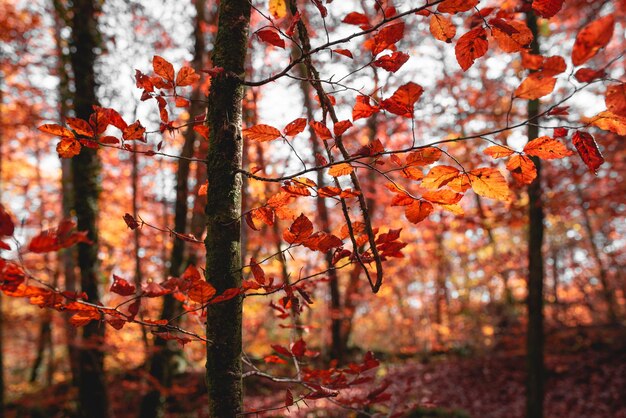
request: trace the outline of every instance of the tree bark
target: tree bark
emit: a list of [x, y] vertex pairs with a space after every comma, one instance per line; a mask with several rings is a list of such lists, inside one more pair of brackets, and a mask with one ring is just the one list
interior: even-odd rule
[[[535, 157], [531, 157], [536, 166], [537, 176], [533, 183], [528, 186], [529, 206], [528, 266], [528, 301], [527, 358], [527, 395], [526, 418], [543, 418], [544, 387], [544, 332], [543, 297], [544, 265], [542, 249], [544, 233], [544, 215], [542, 199], [541, 170], [541, 161]], [[527, 105], [528, 119], [528, 140], [531, 141], [539, 136], [538, 120], [539, 110], [539, 100], [530, 100]], [[533, 11], [528, 11], [526, 17], [526, 22], [533, 34], [534, 38], [531, 45], [531, 53], [540, 54], [537, 21]]]
[[[74, 191], [74, 208], [76, 213], [78, 230], [86, 232], [91, 244], [82, 243], [78, 244], [78, 263], [80, 270], [81, 288], [87, 295], [91, 303], [98, 303], [99, 299], [98, 283], [101, 275], [98, 257], [98, 232], [97, 225], [100, 163], [96, 150], [83, 147], [79, 155], [73, 158], [71, 163]], [[76, 117], [87, 120], [91, 114], [93, 105], [97, 104], [95, 72], [94, 67], [96, 57], [95, 50], [100, 41], [96, 18], [97, 6], [93, 0], [74, 0], [72, 4], [70, 57], [74, 78], [74, 92], [73, 103]], [[105, 327], [98, 321], [93, 321], [83, 327], [82, 342], [79, 352], [79, 407], [81, 416], [92, 418], [104, 418], [109, 416], [109, 408], [104, 370], [104, 352], [99, 348], [104, 341]]]
[[[206, 162], [207, 166], [208, 187], [206, 211], [207, 217], [207, 236], [205, 240], [206, 256], [206, 278], [220, 294], [227, 289], [240, 287], [242, 279], [241, 246], [241, 195], [242, 179], [236, 170], [241, 169], [242, 159], [242, 102], [244, 89], [239, 79], [245, 72], [245, 62], [251, 6], [248, 0], [221, 0], [219, 8], [218, 29], [213, 56], [214, 67], [223, 69], [212, 80], [207, 111], [210, 141]], [[209, 416], [217, 418], [236, 417], [243, 409], [242, 365], [241, 361], [242, 347], [242, 295], [207, 307], [207, 349], [206, 380], [208, 392]]]

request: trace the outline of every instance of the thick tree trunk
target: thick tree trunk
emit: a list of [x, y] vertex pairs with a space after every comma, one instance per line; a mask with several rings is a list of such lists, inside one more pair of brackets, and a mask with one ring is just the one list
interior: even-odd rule
[[[528, 268], [528, 302], [527, 359], [527, 401], [526, 418], [543, 418], [544, 382], [544, 361], [543, 296], [544, 266], [542, 249], [544, 232], [544, 215], [542, 199], [541, 170], [541, 161], [535, 157], [531, 157], [537, 168], [537, 176], [533, 183], [528, 186], [529, 206]], [[528, 140], [531, 141], [539, 136], [539, 131], [537, 118], [539, 114], [539, 100], [530, 100], [527, 106], [529, 123], [528, 128]], [[533, 33], [534, 39], [531, 45], [531, 53], [540, 54], [537, 20], [533, 12], [529, 11], [526, 18], [527, 25]]]
[[[176, 195], [174, 221], [174, 230], [179, 233], [186, 233], [188, 226], [188, 206], [187, 201], [189, 190], [190, 158], [192, 158], [197, 135], [190, 125], [185, 132], [185, 138], [178, 165], [176, 177]], [[158, 337], [153, 345], [155, 350], [149, 361], [151, 375], [160, 387], [170, 387], [176, 365], [175, 358], [182, 353], [175, 341], [167, 341]], [[205, 0], [197, 0], [195, 4], [196, 10], [195, 29], [194, 34], [195, 39], [193, 67], [198, 73], [202, 68], [205, 45], [201, 26], [205, 19]], [[163, 415], [165, 399], [156, 387], [151, 389], [142, 400], [140, 414], [142, 418], [158, 417]], [[180, 276], [184, 269], [185, 240], [175, 238], [170, 259], [169, 275], [175, 277]], [[170, 295], [165, 295], [160, 319], [169, 319], [178, 315], [182, 310], [181, 304]], [[190, 119], [201, 112], [200, 98], [202, 97], [198, 88], [193, 91], [190, 112]]]
[[[98, 235], [97, 224], [100, 164], [96, 151], [84, 146], [79, 155], [72, 159], [72, 170], [74, 194], [74, 208], [76, 213], [78, 230], [86, 231], [91, 244], [79, 243], [78, 248], [78, 263], [80, 270], [81, 288], [87, 295], [91, 303], [97, 303], [99, 299], [98, 283], [100, 278], [100, 270], [98, 256]], [[75, 116], [88, 121], [93, 106], [97, 103], [94, 65], [96, 56], [95, 49], [99, 43], [99, 35], [96, 18], [96, 3], [92, 0], [74, 0], [72, 5], [70, 58], [73, 71], [75, 92], [73, 98]], [[103, 371], [104, 353], [100, 348], [104, 340], [105, 328], [99, 321], [93, 321], [83, 327], [83, 339], [79, 353], [79, 405], [81, 417], [102, 418], [109, 416], [109, 408], [104, 370]]]
[[[214, 67], [224, 69], [212, 81], [207, 115], [210, 132], [210, 141], [207, 160], [208, 189], [206, 211], [207, 216], [206, 259], [206, 278], [216, 288], [218, 295], [227, 289], [240, 287], [242, 279], [241, 270], [241, 195], [242, 179], [236, 170], [241, 169], [243, 141], [241, 130], [242, 126], [242, 102], [244, 89], [238, 78], [244, 75], [251, 5], [248, 0], [222, 0], [219, 7], [218, 30], [213, 57]], [[207, 306], [207, 352], [206, 375], [209, 402], [209, 416], [217, 418], [233, 417], [242, 412], [242, 401], [243, 397], [241, 356], [242, 352], [242, 312], [243, 298], [239, 296], [224, 302]]]

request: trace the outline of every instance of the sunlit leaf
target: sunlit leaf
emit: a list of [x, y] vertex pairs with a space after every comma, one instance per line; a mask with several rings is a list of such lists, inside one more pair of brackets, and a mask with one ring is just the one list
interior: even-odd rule
[[432, 14], [430, 18], [430, 23], [429, 28], [431, 33], [435, 39], [448, 43], [451, 43], [453, 39], [456, 35], [456, 28], [450, 19], [444, 16], [437, 14]]
[[247, 139], [256, 141], [261, 142], [272, 141], [282, 136], [279, 130], [271, 126], [263, 124], [259, 124], [243, 130], [243, 134]]
[[613, 35], [615, 21], [612, 13], [599, 19], [593, 21], [584, 27], [577, 35], [572, 52], [572, 61], [575, 66], [582, 65], [598, 53], [600, 49], [604, 48], [609, 42]]
[[480, 168], [473, 170], [468, 173], [471, 186], [473, 191], [477, 194], [481, 196], [502, 201], [507, 201], [509, 197], [509, 189], [507, 181], [497, 168]]
[[455, 53], [457, 60], [463, 71], [466, 71], [474, 64], [475, 60], [483, 56], [487, 51], [489, 46], [485, 29], [481, 26], [480, 26], [468, 32], [459, 38], [455, 47]]
[[527, 143], [523, 151], [528, 155], [535, 156], [545, 160], [558, 159], [574, 154], [561, 142], [548, 136], [542, 136]]

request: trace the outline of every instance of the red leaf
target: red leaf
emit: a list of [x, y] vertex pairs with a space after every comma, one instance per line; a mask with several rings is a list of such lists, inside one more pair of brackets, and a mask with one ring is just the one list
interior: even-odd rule
[[209, 138], [209, 130], [208, 126], [204, 125], [195, 125], [193, 128], [194, 131], [201, 135], [204, 139], [208, 140]]
[[190, 67], [181, 68], [176, 77], [176, 86], [186, 86], [191, 85], [195, 83], [200, 80], [200, 75], [196, 73], [194, 69]]
[[622, 83], [620, 84], [608, 86], [605, 97], [605, 101], [607, 108], [611, 113], [624, 117], [626, 117], [626, 83]]
[[139, 140], [142, 142], [147, 142], [144, 138], [145, 128], [141, 125], [140, 121], [137, 121], [127, 127], [123, 132], [123, 140]]
[[584, 83], [588, 83], [597, 79], [603, 78], [607, 73], [603, 70], [596, 70], [589, 68], [582, 68], [577, 70], [575, 74], [575, 78], [580, 82]]
[[306, 351], [306, 343], [301, 339], [297, 341], [291, 346], [291, 351], [295, 357], [303, 357]]
[[589, 168], [592, 172], [597, 173], [597, 169], [604, 163], [604, 159], [592, 135], [583, 131], [578, 131], [574, 133], [572, 140], [575, 147], [583, 161]]
[[293, 395], [289, 389], [287, 389], [285, 393], [285, 407], [287, 407], [292, 406], [294, 401], [293, 396]]
[[286, 125], [284, 129], [283, 128], [283, 133], [287, 136], [294, 136], [300, 133], [305, 129], [307, 120], [306, 118], [298, 118]]
[[251, 258], [249, 263], [254, 277], [257, 282], [261, 285], [265, 285], [266, 283], [266, 279], [265, 274], [263, 270], [257, 263], [254, 258]]
[[386, 26], [383, 28], [374, 36], [373, 41], [372, 54], [375, 56], [384, 50], [389, 48], [397, 42], [403, 38], [405, 25], [404, 22], [397, 22]]
[[406, 117], [412, 117], [414, 109], [414, 104], [420, 97], [424, 91], [421, 86], [413, 82], [409, 82], [401, 87], [388, 99], [382, 101], [380, 106], [384, 109], [395, 114]]
[[461, 36], [455, 47], [455, 52], [457, 60], [463, 71], [467, 71], [474, 63], [476, 59], [482, 57], [488, 51], [488, 44], [486, 30], [481, 26], [474, 29]]
[[330, 131], [323, 123], [315, 121], [310, 121], [310, 125], [314, 130], [320, 140], [327, 140], [332, 138], [332, 135]]
[[534, 0], [532, 4], [532, 8], [536, 11], [539, 16], [546, 18], [550, 18], [557, 14], [561, 10], [564, 0]]
[[394, 73], [399, 69], [407, 62], [410, 57], [408, 54], [398, 51], [396, 51], [390, 55], [384, 56], [379, 58], [373, 62], [374, 66], [382, 68], [389, 72]]
[[576, 67], [583, 64], [598, 53], [600, 49], [606, 46], [612, 38], [614, 29], [614, 18], [613, 13], [587, 24], [577, 35], [572, 52], [572, 62]]
[[441, 3], [440, 3], [437, 9], [439, 12], [444, 13], [453, 14], [470, 10], [478, 4], [479, 0], [445, 0]]
[[153, 66], [154, 72], [158, 75], [162, 77], [166, 80], [172, 83], [174, 82], [174, 75], [175, 73], [173, 65], [163, 58], [159, 56], [153, 56]]
[[354, 25], [369, 25], [369, 20], [364, 14], [356, 12], [352, 12], [347, 15], [346, 15], [342, 21], [344, 23]]
[[263, 124], [259, 124], [243, 130], [243, 135], [248, 139], [260, 142], [272, 141], [282, 136], [279, 130], [271, 126]]
[[7, 212], [2, 204], [0, 204], [0, 236], [12, 236], [14, 232], [14, 223], [10, 214]]
[[265, 29], [257, 32], [256, 34], [262, 41], [281, 48], [285, 49], [285, 42], [275, 30], [271, 29]]
[[132, 230], [136, 229], [141, 226], [140, 225], [135, 219], [133, 216], [127, 213], [126, 213], [123, 218], [129, 229], [130, 228]]
[[194, 282], [191, 286], [188, 292], [189, 297], [192, 301], [203, 304], [208, 302], [215, 295], [216, 291], [212, 285], [207, 282], [203, 280], [199, 280]]
[[94, 132], [92, 128], [87, 121], [78, 118], [74, 118], [68, 117], [66, 120], [67, 124], [79, 135], [90, 137], [94, 136]]
[[353, 59], [353, 56], [350, 50], [346, 49], [334, 49], [333, 51], [337, 53], [338, 54], [345, 56], [351, 59]]
[[379, 111], [379, 106], [371, 106], [369, 103], [369, 97], [360, 95], [361, 96], [357, 96], [355, 105], [353, 109], [352, 114], [353, 121], [363, 118], [367, 118]]
[[130, 284], [124, 279], [114, 274], [113, 275], [113, 283], [111, 286], [110, 291], [118, 294], [122, 296], [129, 296], [134, 294], [136, 290], [135, 286]]
[[283, 237], [285, 241], [291, 244], [299, 244], [307, 238], [313, 233], [313, 225], [311, 221], [302, 213], [292, 224], [289, 229], [283, 232]]
[[352, 126], [352, 122], [348, 120], [344, 120], [336, 123], [333, 127], [333, 131], [336, 137], [341, 135], [348, 129]]

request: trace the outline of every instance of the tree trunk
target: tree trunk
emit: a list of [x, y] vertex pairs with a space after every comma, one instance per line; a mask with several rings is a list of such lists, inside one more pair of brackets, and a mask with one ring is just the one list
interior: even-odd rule
[[[4, 359], [3, 352], [4, 330], [3, 296], [2, 292], [0, 292], [0, 416], [4, 416], [4, 396], [5, 392], [4, 379]], [[4, 134], [2, 112], [2, 106], [0, 106], [0, 205], [2, 202], [2, 188], [3, 186], [2, 179], [3, 145], [3, 136]], [[3, 104], [3, 81], [4, 77], [2, 73], [0, 73], [0, 104]]]
[[[219, 7], [218, 28], [213, 57], [213, 65], [224, 70], [212, 79], [207, 115], [210, 132], [210, 144], [206, 160], [207, 166], [208, 187], [206, 211], [207, 216], [206, 259], [206, 278], [220, 294], [227, 289], [240, 287], [242, 279], [241, 246], [241, 195], [242, 179], [236, 170], [241, 169], [242, 159], [242, 102], [244, 89], [238, 77], [244, 75], [251, 5], [248, 0], [222, 0]], [[242, 346], [242, 313], [243, 297], [238, 297], [207, 307], [207, 349], [206, 380], [208, 392], [209, 416], [217, 418], [234, 417], [243, 410], [242, 366], [241, 362]]]
[[[188, 228], [188, 206], [187, 201], [189, 190], [190, 159], [193, 155], [197, 135], [190, 125], [185, 132], [185, 138], [178, 165], [176, 177], [176, 193], [174, 221], [174, 231], [185, 234]], [[175, 357], [182, 354], [175, 341], [167, 341], [161, 338], [156, 338], [154, 345], [155, 351], [149, 360], [150, 368], [150, 373], [154, 381], [158, 382], [160, 387], [166, 388], [171, 386], [172, 380], [176, 365]], [[202, 68], [205, 45], [201, 26], [205, 19], [205, 0], [197, 0], [195, 4], [196, 14], [194, 35], [195, 41], [193, 67], [198, 73]], [[163, 415], [165, 399], [160, 392], [157, 387], [152, 387], [142, 400], [140, 414], [142, 418], [158, 417]], [[185, 241], [175, 237], [170, 258], [169, 276], [179, 277], [185, 268], [184, 263]], [[170, 295], [165, 295], [163, 301], [161, 319], [170, 319], [182, 312], [182, 305]], [[200, 98], [201, 100], [200, 88], [193, 90], [190, 111], [190, 120], [201, 111]]]
[[[543, 222], [544, 218], [541, 182], [541, 161], [535, 157], [531, 157], [536, 166], [537, 176], [533, 183], [528, 186], [529, 206], [528, 268], [528, 302], [527, 357], [527, 401], [526, 418], [543, 418], [544, 382], [544, 355], [543, 292], [544, 266], [542, 250], [544, 230]], [[537, 118], [539, 114], [539, 100], [530, 100], [527, 105], [529, 123], [528, 128], [528, 140], [531, 141], [539, 136], [539, 131]], [[531, 48], [532, 54], [540, 54], [537, 21], [533, 11], [528, 11], [526, 17], [526, 21], [534, 36]]]
[[[87, 295], [91, 303], [98, 303], [99, 299], [98, 283], [100, 278], [100, 272], [98, 256], [98, 235], [97, 224], [100, 164], [96, 151], [84, 146], [79, 154], [72, 159], [73, 188], [75, 193], [74, 208], [76, 213], [78, 230], [86, 231], [91, 244], [82, 243], [78, 244], [78, 262], [82, 289]], [[92, 106], [97, 104], [96, 93], [96, 84], [94, 66], [96, 56], [95, 49], [100, 41], [96, 18], [97, 9], [94, 0], [74, 0], [72, 5], [70, 58], [74, 77], [74, 92], [73, 103], [76, 117], [87, 120], [92, 112]], [[104, 341], [105, 329], [103, 324], [98, 321], [93, 321], [83, 327], [83, 339], [79, 353], [79, 405], [81, 417], [102, 418], [109, 416], [109, 408], [103, 364], [105, 355], [100, 348]]]

